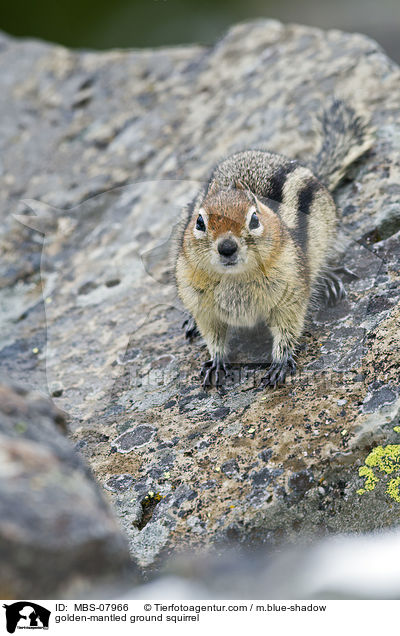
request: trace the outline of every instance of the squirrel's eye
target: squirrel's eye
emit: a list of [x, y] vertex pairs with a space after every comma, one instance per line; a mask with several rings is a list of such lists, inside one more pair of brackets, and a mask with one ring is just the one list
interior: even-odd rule
[[257, 214], [254, 212], [250, 218], [249, 227], [250, 230], [253, 230], [259, 227], [260, 225], [260, 223]]
[[206, 231], [206, 227], [202, 216], [200, 214], [197, 219], [196, 225], [196, 229], [200, 231], [204, 232]]

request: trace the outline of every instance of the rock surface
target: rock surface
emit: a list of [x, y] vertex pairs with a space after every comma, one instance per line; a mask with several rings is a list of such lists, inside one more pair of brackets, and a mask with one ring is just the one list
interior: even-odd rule
[[[144, 568], [154, 568], [172, 551], [230, 541], [271, 544], [340, 531], [360, 532], [399, 524], [399, 497], [396, 479], [400, 477], [396, 453], [372, 467], [364, 463], [373, 447], [398, 447], [400, 436], [394, 429], [399, 420], [400, 170], [400, 70], [373, 41], [360, 35], [262, 21], [236, 26], [212, 48], [191, 47], [149, 51], [73, 52], [38, 42], [18, 42], [2, 36], [0, 57], [1, 237], [3, 265], [0, 277], [1, 364], [8, 376], [52, 395], [55, 403], [69, 414], [71, 435], [115, 506], [130, 543], [131, 552]], [[343, 214], [337, 261], [355, 274], [345, 277], [348, 298], [335, 308], [315, 311], [300, 345], [298, 374], [285, 386], [270, 392], [257, 390], [258, 367], [236, 365], [224, 390], [202, 391], [197, 372], [208, 354], [202, 341], [186, 342], [181, 327], [184, 317], [168, 278], [167, 246], [180, 210], [221, 157], [241, 148], [264, 147], [302, 160], [310, 156], [320, 144], [314, 123], [334, 94], [369, 114], [376, 129], [376, 143], [334, 195]], [[12, 217], [12, 212], [26, 215], [24, 226]]]
[[62, 414], [48, 399], [20, 388], [11, 389], [0, 384], [0, 555], [1, 559], [0, 598], [51, 598], [86, 595], [92, 584], [117, 587], [123, 582], [135, 580], [126, 543], [98, 487], [69, 441], [65, 437], [65, 422]]

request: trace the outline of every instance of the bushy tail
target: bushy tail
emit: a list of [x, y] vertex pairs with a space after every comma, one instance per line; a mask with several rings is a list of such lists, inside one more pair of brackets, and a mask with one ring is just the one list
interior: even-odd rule
[[322, 126], [323, 142], [318, 154], [312, 161], [311, 168], [313, 172], [329, 190], [333, 191], [345, 175], [350, 165], [362, 156], [372, 145], [374, 141], [374, 135], [369, 123], [355, 113], [354, 109], [340, 100], [335, 100], [329, 108], [324, 112], [321, 122]]

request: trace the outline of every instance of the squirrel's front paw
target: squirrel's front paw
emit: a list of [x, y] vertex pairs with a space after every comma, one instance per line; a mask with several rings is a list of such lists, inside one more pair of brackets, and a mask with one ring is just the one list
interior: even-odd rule
[[272, 363], [264, 377], [262, 378], [261, 383], [262, 386], [266, 386], [275, 387], [280, 384], [284, 383], [287, 375], [294, 375], [296, 371], [296, 363], [291, 355], [284, 360], [275, 362]]
[[225, 364], [222, 358], [216, 353], [215, 357], [209, 360], [203, 364], [200, 376], [204, 377], [203, 384], [203, 388], [209, 387], [215, 384], [215, 386], [219, 386], [223, 384], [225, 377], [227, 373], [227, 369]]

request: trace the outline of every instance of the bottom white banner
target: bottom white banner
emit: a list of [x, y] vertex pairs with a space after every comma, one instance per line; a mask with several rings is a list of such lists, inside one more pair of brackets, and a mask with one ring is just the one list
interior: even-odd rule
[[246, 600], [162, 601], [128, 600], [114, 601], [92, 600], [45, 601], [35, 600], [12, 601], [4, 599], [1, 603], [0, 624], [0, 634], [23, 634], [19, 630], [45, 630], [52, 634], [100, 634], [131, 634], [138, 633], [168, 635], [184, 633], [203, 634], [206, 629], [212, 634], [229, 629], [251, 630], [256, 634], [267, 634], [271, 630], [289, 630], [293, 634], [339, 634], [361, 633], [365, 636], [385, 632], [385, 627], [391, 630], [398, 620], [399, 601], [303, 600], [289, 601]]

